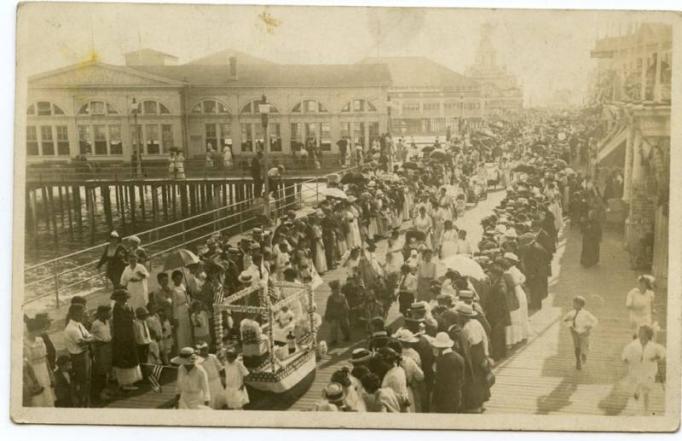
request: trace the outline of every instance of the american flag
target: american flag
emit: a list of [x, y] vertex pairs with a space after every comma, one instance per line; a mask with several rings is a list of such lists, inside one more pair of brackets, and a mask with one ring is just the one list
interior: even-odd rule
[[164, 367], [163, 365], [155, 364], [152, 369], [152, 371], [148, 379], [152, 387], [155, 392], [161, 392], [161, 387], [159, 381], [162, 372]]

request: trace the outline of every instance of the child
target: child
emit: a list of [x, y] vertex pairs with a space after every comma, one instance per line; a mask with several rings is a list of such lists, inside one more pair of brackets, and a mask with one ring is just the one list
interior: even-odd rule
[[72, 369], [70, 357], [66, 355], [60, 355], [56, 361], [56, 368], [54, 372], [55, 390], [56, 399], [55, 402], [55, 407], [74, 407], [75, 388], [71, 378], [71, 369]]
[[242, 409], [244, 405], [250, 403], [248, 393], [244, 384], [244, 378], [250, 373], [241, 360], [237, 358], [237, 353], [233, 347], [228, 347], [225, 351], [225, 401], [228, 408], [234, 410]]
[[135, 312], [136, 318], [133, 322], [134, 339], [137, 347], [138, 358], [140, 363], [142, 366], [142, 371], [144, 378], [147, 378], [148, 371], [149, 371], [145, 365], [149, 363], [149, 349], [152, 342], [151, 334], [145, 319], [150, 315], [145, 307], [138, 307]]
[[598, 323], [597, 318], [584, 308], [586, 303], [585, 297], [577, 296], [573, 300], [573, 310], [568, 312], [562, 320], [567, 323], [571, 332], [574, 344], [576, 361], [576, 369], [580, 371], [586, 362], [587, 354], [589, 347], [589, 335], [591, 331]]
[[172, 323], [171, 325], [170, 317], [165, 310], [162, 309], [157, 312], [161, 326], [161, 338], [159, 344], [160, 353], [163, 364], [168, 364], [172, 353], [174, 344]]
[[149, 314], [145, 321], [150, 333], [151, 341], [149, 345], [149, 352], [148, 359], [150, 364], [162, 364], [161, 349], [161, 343], [163, 335], [163, 330], [161, 321], [156, 307], [150, 304]]
[[202, 358], [199, 364], [206, 372], [208, 379], [208, 384], [210, 392], [210, 401], [209, 406], [213, 409], [222, 409], [224, 406], [225, 396], [225, 392], [223, 384], [224, 367], [215, 354], [209, 353], [209, 348], [208, 343], [204, 342], [196, 346], [197, 350]]
[[202, 303], [198, 301], [193, 301], [191, 307], [191, 320], [193, 328], [193, 333], [195, 345], [205, 342], [210, 344], [210, 338], [209, 317]]

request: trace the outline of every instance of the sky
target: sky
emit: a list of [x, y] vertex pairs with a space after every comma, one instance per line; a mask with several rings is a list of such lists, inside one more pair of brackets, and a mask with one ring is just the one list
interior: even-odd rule
[[498, 62], [517, 77], [524, 90], [526, 105], [542, 104], [557, 89], [573, 90], [575, 100], [580, 100], [587, 90], [589, 75], [596, 65], [589, 52], [598, 36], [615, 35], [636, 19], [623, 13], [590, 11], [528, 11], [420, 8], [316, 7], [193, 5], [98, 4], [25, 4], [19, 10], [17, 58], [22, 72], [32, 74], [84, 61], [95, 55], [100, 61], [123, 65], [123, 53], [145, 47], [179, 56], [180, 63], [220, 50], [230, 48], [281, 63], [354, 63], [368, 56], [424, 56], [461, 73], [474, 62], [481, 24], [493, 24], [493, 43], [497, 50]]

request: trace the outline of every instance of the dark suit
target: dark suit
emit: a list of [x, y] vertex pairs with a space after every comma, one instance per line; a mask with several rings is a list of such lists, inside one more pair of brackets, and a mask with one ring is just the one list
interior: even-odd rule
[[433, 367], [434, 363], [434, 356], [433, 351], [428, 339], [425, 336], [421, 335], [418, 342], [415, 344], [414, 348], [419, 355], [422, 363], [422, 368], [424, 376], [424, 386], [422, 399], [423, 409], [426, 413], [429, 411], [430, 398], [432, 390], [434, 377]]
[[502, 277], [495, 279], [491, 279], [491, 287], [490, 294], [486, 303], [482, 305], [491, 328], [490, 338], [491, 350], [491, 355], [493, 359], [498, 360], [506, 356], [506, 341], [505, 328], [511, 324], [509, 308], [507, 302], [507, 286]]
[[457, 413], [461, 411], [462, 397], [462, 393], [464, 382], [464, 360], [460, 355], [455, 352], [450, 352], [440, 355], [436, 360], [436, 372], [434, 378], [431, 412], [438, 413]]

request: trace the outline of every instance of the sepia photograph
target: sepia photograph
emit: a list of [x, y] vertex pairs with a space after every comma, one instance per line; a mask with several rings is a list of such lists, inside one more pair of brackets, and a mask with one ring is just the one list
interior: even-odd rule
[[611, 431], [668, 432], [680, 429], [681, 228], [679, 153], [670, 147], [680, 142], [682, 79], [672, 53], [679, 52], [682, 17], [679, 12], [428, 7], [302, 6], [27, 2], [16, 8], [16, 47], [12, 269], [11, 416], [14, 423], [180, 426]]

